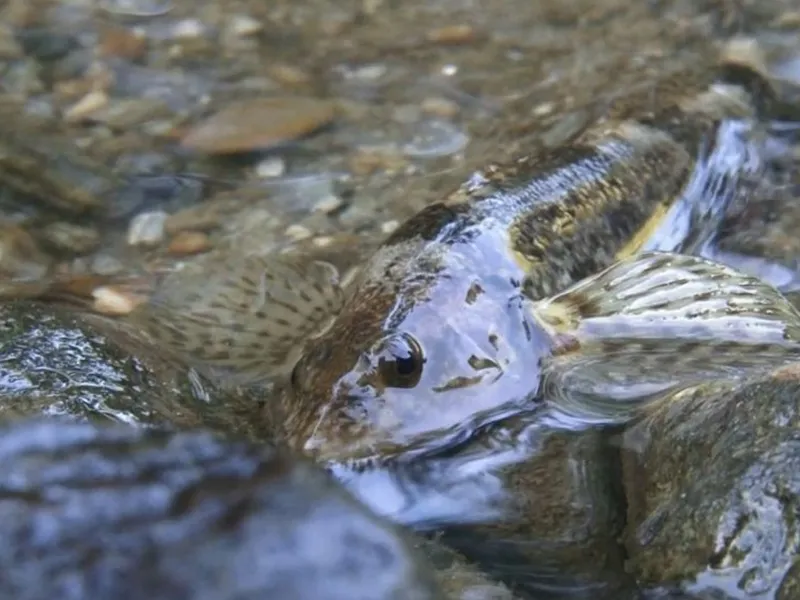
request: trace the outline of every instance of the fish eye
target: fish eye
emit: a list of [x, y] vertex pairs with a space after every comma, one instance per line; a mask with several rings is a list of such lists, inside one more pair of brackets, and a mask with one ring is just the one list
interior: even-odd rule
[[408, 334], [403, 333], [386, 338], [377, 353], [377, 370], [383, 384], [388, 387], [399, 388], [411, 388], [417, 385], [420, 381], [425, 360], [421, 346], [414, 337]]

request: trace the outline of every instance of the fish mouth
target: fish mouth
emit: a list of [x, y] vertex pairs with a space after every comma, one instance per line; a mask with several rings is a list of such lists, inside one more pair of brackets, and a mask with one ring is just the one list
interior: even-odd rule
[[530, 455], [531, 450], [527, 444], [507, 444], [508, 432], [525, 430], [532, 421], [546, 415], [547, 407], [540, 403], [518, 422], [519, 409], [506, 407], [486, 415], [483, 421], [454, 426], [439, 438], [435, 447], [418, 445], [391, 456], [378, 454], [341, 461], [330, 461], [322, 466], [328, 474], [376, 512], [393, 521], [420, 529], [438, 528], [449, 523], [464, 523], [465, 517], [480, 522], [502, 517], [508, 498], [498, 470], [510, 464], [516, 464]]
[[[351, 475], [381, 469], [393, 470], [398, 469], [407, 469], [411, 466], [430, 460], [444, 460], [457, 456], [462, 449], [489, 429], [500, 423], [529, 410], [508, 404], [479, 412], [445, 428], [423, 432], [403, 443], [385, 441], [370, 445], [370, 450], [361, 456], [323, 459], [318, 463], [330, 473], [347, 473]], [[541, 406], [537, 403], [531, 409], [538, 410]]]

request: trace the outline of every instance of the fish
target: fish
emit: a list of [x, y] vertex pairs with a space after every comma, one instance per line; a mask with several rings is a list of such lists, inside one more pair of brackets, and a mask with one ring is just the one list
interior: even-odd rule
[[[722, 51], [714, 75], [693, 89], [686, 77], [669, 77], [649, 89], [620, 100], [573, 141], [555, 149], [540, 149], [506, 164], [488, 165], [440, 201], [426, 207], [389, 236], [355, 276], [333, 321], [307, 345], [291, 373], [284, 425], [289, 443], [320, 461], [360, 469], [388, 461], [446, 451], [493, 422], [546, 404], [598, 420], [614, 421], [651, 397], [697, 376], [762, 368], [758, 353], [768, 347], [787, 360], [798, 358], [798, 314], [775, 288], [700, 256], [714, 240], [714, 225], [732, 204], [743, 201], [741, 190], [765, 176], [769, 153], [763, 132], [772, 110], [785, 116], [787, 108], [773, 97], [761, 56], [740, 39]], [[701, 349], [677, 371], [666, 368], [657, 384], [649, 385], [647, 375], [637, 387], [639, 359], [665, 360], [689, 348]], [[590, 393], [594, 388], [575, 373], [597, 374], [603, 366], [626, 366], [606, 375], [602, 403]], [[622, 299], [634, 289], [649, 312], [638, 321]], [[722, 333], [729, 322], [752, 335], [733, 342]], [[590, 288], [595, 308], [573, 310], [578, 298]], [[723, 301], [708, 301], [726, 294], [746, 308], [728, 313]], [[559, 309], [576, 317], [553, 327]], [[601, 349], [615, 346], [615, 361], [603, 361]], [[610, 335], [616, 327], [628, 327], [626, 339]], [[692, 337], [701, 328], [708, 335]], [[691, 286], [681, 279], [691, 274]]]
[[149, 334], [152, 340], [166, 351], [179, 357], [204, 374], [228, 385], [249, 385], [266, 384], [290, 369], [299, 358], [303, 346], [297, 342], [325, 330], [342, 306], [344, 293], [337, 268], [328, 261], [300, 261], [289, 255], [259, 255], [237, 256], [235, 261], [223, 260], [212, 254], [167, 275], [153, 287], [152, 293], [131, 312], [130, 321]]
[[559, 407], [556, 416], [584, 426], [596, 423], [611, 424], [627, 422], [648, 406], [683, 389], [713, 381], [742, 381], [758, 370], [768, 372], [778, 365], [799, 359], [797, 342], [800, 338], [800, 312], [771, 284], [718, 262], [691, 255], [647, 251], [638, 256], [626, 259], [550, 298], [536, 303], [534, 310], [544, 328], [556, 339], [564, 335], [566, 352], [556, 353], [543, 362], [541, 378], [542, 395]]
[[[162, 348], [175, 352], [212, 375], [240, 385], [281, 383], [276, 414], [286, 443], [321, 462], [361, 469], [382, 462], [444, 451], [464, 441], [474, 431], [515, 414], [548, 406], [566, 427], [582, 422], [618, 422], [658, 395], [701, 376], [727, 376], [763, 368], [766, 355], [779, 361], [797, 359], [799, 316], [775, 287], [702, 256], [713, 246], [717, 223], [731, 206], [745, 201], [753, 186], [766, 179], [781, 138], [769, 130], [771, 122], [794, 117], [771, 84], [763, 58], [754, 45], [739, 38], [725, 47], [713, 69], [666, 75], [652, 85], [616, 100], [576, 137], [555, 148], [537, 148], [506, 163], [487, 165], [441, 199], [412, 216], [351, 270], [320, 260], [304, 261], [292, 254], [203, 259], [165, 278], [130, 315]], [[727, 327], [752, 334], [733, 341]], [[661, 373], [651, 368], [666, 361], [675, 366]], [[741, 308], [726, 313], [725, 296]], [[625, 303], [632, 300], [647, 310], [639, 314]], [[672, 363], [676, 352], [693, 358]], [[627, 337], [614, 337], [615, 328], [625, 329]], [[650, 372], [637, 370], [646, 361]]]

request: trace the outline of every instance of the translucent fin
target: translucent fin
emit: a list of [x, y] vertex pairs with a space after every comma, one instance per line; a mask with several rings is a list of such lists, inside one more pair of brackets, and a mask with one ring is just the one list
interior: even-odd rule
[[800, 359], [800, 315], [776, 289], [758, 279], [703, 258], [666, 253], [647, 253], [619, 262], [603, 272], [582, 281], [557, 296], [535, 304], [534, 314], [564, 350], [546, 359], [542, 365], [544, 394], [565, 416], [587, 422], [617, 422], [626, 420], [644, 403], [663, 397], [667, 393], [702, 382], [743, 377]]
[[235, 384], [263, 382], [285, 374], [296, 361], [305, 341], [324, 330], [341, 307], [343, 295], [335, 268], [327, 262], [313, 261], [304, 264], [295, 257], [277, 255], [270, 257], [255, 256], [237, 257], [237, 261], [227, 261], [211, 256], [170, 275], [162, 281], [149, 301], [139, 306], [130, 316], [160, 343], [194, 366], [213, 377]]

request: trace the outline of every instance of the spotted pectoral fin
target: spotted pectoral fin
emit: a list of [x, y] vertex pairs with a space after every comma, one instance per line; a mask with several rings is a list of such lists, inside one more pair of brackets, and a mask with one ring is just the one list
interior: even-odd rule
[[220, 261], [213, 258], [195, 263], [164, 278], [148, 301], [138, 307], [130, 317], [145, 329], [157, 342], [183, 359], [214, 377], [228, 383], [253, 383], [275, 379], [287, 373], [296, 361], [305, 342], [325, 329], [342, 306], [343, 294], [337, 269], [329, 263], [317, 260], [305, 261], [295, 255], [244, 256], [235, 261]]
[[559, 295], [534, 304], [534, 318], [558, 341], [552, 354], [542, 365], [544, 395], [559, 408], [582, 419], [615, 422], [629, 418], [640, 406], [678, 389], [707, 381], [741, 378], [800, 358], [800, 315], [779, 291], [758, 279], [721, 264], [698, 257], [668, 253], [648, 253], [618, 262], [603, 272], [579, 282]]

